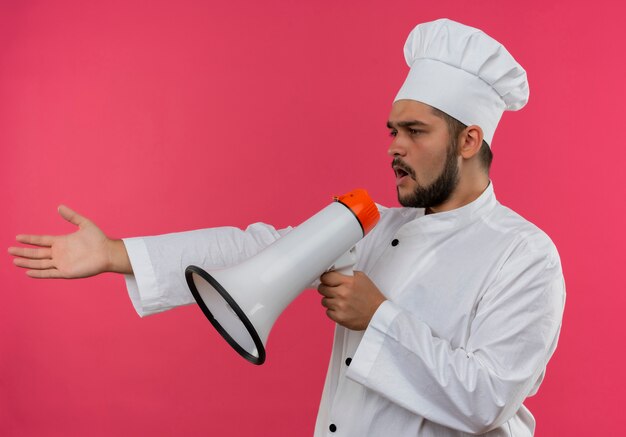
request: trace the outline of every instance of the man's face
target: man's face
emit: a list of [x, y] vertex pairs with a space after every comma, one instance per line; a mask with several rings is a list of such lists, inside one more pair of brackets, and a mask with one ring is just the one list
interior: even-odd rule
[[459, 180], [457, 144], [456, 138], [451, 138], [445, 120], [435, 114], [430, 106], [416, 101], [408, 100], [399, 100], [394, 103], [389, 117], [388, 126], [393, 140], [387, 153], [393, 157], [392, 166], [396, 176], [396, 181], [399, 203], [404, 206], [425, 208], [438, 206], [447, 200], [455, 189]]

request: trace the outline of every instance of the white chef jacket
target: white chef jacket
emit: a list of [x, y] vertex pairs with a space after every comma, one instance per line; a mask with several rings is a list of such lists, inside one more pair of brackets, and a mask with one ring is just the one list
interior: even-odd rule
[[[376, 228], [357, 245], [357, 269], [365, 272], [387, 298], [375, 313], [367, 329], [359, 332], [336, 326], [333, 349], [316, 424], [315, 436], [385, 436], [460, 436], [480, 434], [491, 436], [533, 436], [535, 423], [532, 416], [522, 403], [525, 398], [536, 393], [557, 342], [565, 299], [565, 289], [559, 257], [554, 245], [542, 231], [498, 202], [491, 185], [472, 203], [448, 212], [424, 215], [424, 209], [408, 208], [385, 209]], [[261, 250], [290, 230], [277, 230], [265, 224], [254, 224], [244, 231], [233, 228], [217, 228], [155, 237], [124, 239], [135, 275], [125, 276], [132, 303], [141, 316], [194, 302], [183, 276], [185, 267], [193, 263], [208, 269], [235, 264]]]

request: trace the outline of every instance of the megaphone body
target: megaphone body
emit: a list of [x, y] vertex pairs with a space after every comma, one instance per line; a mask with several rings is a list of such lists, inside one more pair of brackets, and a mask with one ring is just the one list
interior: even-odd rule
[[186, 280], [193, 295], [205, 315], [218, 331], [239, 354], [254, 364], [261, 364], [266, 360], [265, 345], [274, 322], [282, 312], [303, 290], [307, 288], [358, 242], [378, 221], [379, 216], [376, 206], [364, 190], [356, 190], [338, 198], [332, 203], [253, 257], [235, 266], [208, 272], [196, 266], [188, 266], [185, 272]]

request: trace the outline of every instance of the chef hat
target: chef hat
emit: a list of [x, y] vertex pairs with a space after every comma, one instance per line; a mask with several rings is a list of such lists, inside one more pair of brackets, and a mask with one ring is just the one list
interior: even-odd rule
[[501, 44], [480, 30], [446, 19], [441, 19], [416, 26], [409, 35], [404, 48], [405, 59], [410, 68], [409, 73], [394, 101], [405, 99], [420, 101], [441, 110], [466, 125], [477, 125], [482, 128], [485, 141], [490, 145], [496, 128], [504, 110], [519, 110], [528, 102], [529, 88], [525, 71]]

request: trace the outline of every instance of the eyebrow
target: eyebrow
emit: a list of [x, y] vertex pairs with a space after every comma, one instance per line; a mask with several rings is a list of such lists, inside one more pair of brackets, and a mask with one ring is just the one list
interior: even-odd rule
[[407, 127], [412, 127], [416, 126], [427, 127], [428, 125], [427, 123], [417, 120], [409, 120], [405, 121], [400, 121], [396, 123], [392, 123], [391, 121], [387, 121], [387, 128], [389, 129], [393, 129], [395, 128], [394, 124], [400, 127], [406, 128]]

